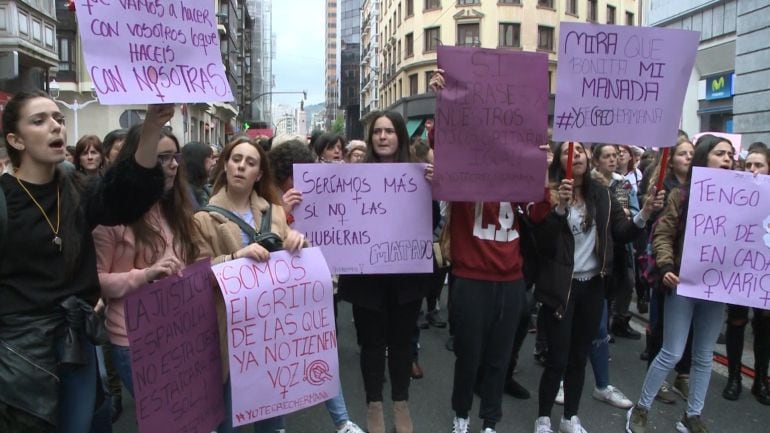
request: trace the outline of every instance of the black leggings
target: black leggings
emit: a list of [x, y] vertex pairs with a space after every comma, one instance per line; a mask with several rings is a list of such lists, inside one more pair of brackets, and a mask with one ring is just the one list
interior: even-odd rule
[[570, 297], [562, 319], [555, 317], [555, 309], [546, 305], [541, 306], [540, 314], [544, 316], [542, 322], [547, 336], [548, 350], [545, 367], [541, 377], [539, 389], [539, 417], [545, 416], [550, 417], [560, 382], [563, 377], [565, 397], [564, 416], [567, 420], [577, 414], [584, 383], [586, 362], [591, 349], [592, 342], [597, 335], [604, 305], [605, 293], [603, 279], [597, 276], [588, 281], [573, 280]]
[[399, 304], [396, 291], [392, 289], [387, 296], [387, 304], [383, 310], [372, 310], [353, 305], [353, 314], [358, 338], [361, 348], [360, 365], [364, 382], [367, 403], [383, 401], [382, 391], [385, 378], [384, 374], [386, 359], [385, 352], [388, 348], [387, 360], [391, 386], [391, 397], [393, 401], [407, 401], [413, 355], [412, 354], [411, 339], [422, 301], [422, 299], [404, 304]]

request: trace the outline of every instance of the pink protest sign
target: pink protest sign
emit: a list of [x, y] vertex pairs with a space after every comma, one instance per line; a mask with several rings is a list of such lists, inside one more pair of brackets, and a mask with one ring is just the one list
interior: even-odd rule
[[92, 81], [100, 102], [105, 105], [185, 102], [233, 101], [231, 89], [223, 66], [214, 3], [206, 0], [161, 1], [157, 0], [83, 0], [77, 2], [78, 27], [82, 42], [84, 55]]
[[699, 32], [669, 29], [562, 22], [559, 31], [556, 101], [554, 113], [553, 140], [637, 145], [643, 147], [670, 147], [675, 145], [687, 86], [693, 67], [699, 40]]
[[436, 112], [435, 174], [433, 180], [433, 196], [437, 199], [452, 201], [535, 201], [541, 199], [546, 166], [545, 154], [537, 147], [547, 143], [548, 101], [548, 59], [547, 54], [462, 47], [440, 46], [438, 50], [438, 62], [444, 73], [446, 87], [437, 94]]
[[364, 274], [429, 273], [433, 271], [431, 188], [424, 176], [425, 164], [397, 164], [373, 163], [369, 164], [294, 164], [294, 188], [302, 192], [302, 203], [294, 210], [295, 228], [304, 233], [311, 245], [320, 247], [333, 274]]
[[209, 259], [189, 266], [184, 270], [183, 277], [172, 276], [145, 286], [125, 297], [125, 316], [131, 353], [133, 385], [135, 394], [136, 414], [140, 433], [172, 432], [187, 433], [210, 433], [224, 418], [224, 394], [216, 312], [214, 306], [214, 286]]
[[719, 132], [702, 132], [693, 136], [692, 139], [693, 144], [697, 144], [697, 141], [701, 136], [709, 134], [712, 135], [729, 140], [733, 146], [735, 154], [734, 155], [735, 160], [739, 160], [742, 149], [742, 135], [740, 134], [725, 133]]
[[689, 201], [678, 294], [702, 299], [766, 309], [770, 308], [770, 205], [770, 176], [765, 175], [753, 176], [752, 173], [695, 167], [693, 171]]
[[339, 372], [331, 274], [319, 248], [309, 248], [294, 256], [284, 251], [272, 253], [268, 262], [259, 263], [249, 259], [230, 261], [212, 267], [225, 300], [230, 374], [232, 388], [233, 424], [238, 426], [297, 411], [332, 398], [340, 392]]

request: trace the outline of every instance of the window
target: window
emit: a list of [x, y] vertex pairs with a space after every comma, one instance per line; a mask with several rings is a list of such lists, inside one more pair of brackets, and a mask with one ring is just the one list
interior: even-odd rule
[[398, 5], [397, 13], [398, 18], [397, 22], [400, 26], [400, 24], [402, 20], [402, 6], [400, 2]]
[[499, 23], [499, 40], [498, 45], [499, 47], [514, 48], [521, 48], [520, 33], [520, 24], [516, 23]]
[[578, 14], [578, 9], [577, 0], [566, 0], [566, 13], [572, 15], [577, 16]]
[[457, 0], [457, 4], [460, 5], [475, 5], [480, 4], [480, 0]]
[[587, 3], [587, 20], [590, 21], [597, 21], [597, 0], [588, 0]]
[[425, 29], [424, 39], [425, 41], [424, 48], [424, 52], [432, 52], [436, 51], [437, 47], [440, 43], [440, 27], [434, 27]]
[[608, 5], [607, 8], [607, 24], [616, 24], [616, 8], [613, 6]]
[[631, 12], [627, 12], [625, 13], [626, 17], [626, 25], [631, 26], [635, 25], [634, 24], [634, 14]]
[[414, 41], [414, 37], [413, 33], [408, 33], [410, 34], [405, 35], [405, 58], [408, 58], [413, 56], [414, 54], [414, 50], [413, 45]]
[[58, 39], [59, 67], [58, 75], [62, 78], [69, 78], [74, 79], [75, 66], [74, 51], [74, 37], [70, 36], [60, 36]]
[[554, 28], [545, 26], [538, 26], [538, 49], [541, 50], [554, 51]]
[[538, 6], [540, 7], [553, 9], [553, 0], [538, 0]]
[[474, 23], [470, 24], [457, 24], [457, 33], [458, 37], [457, 44], [459, 46], [469, 46], [480, 47], [479, 23]]
[[416, 95], [419, 93], [418, 84], [418, 74], [413, 74], [409, 76], [409, 95], [412, 96]]
[[425, 74], [426, 92], [428, 92], [432, 91], [431, 87], [430, 86], [430, 80], [433, 74], [433, 71], [426, 71]]
[[498, 0], [498, 4], [506, 4], [521, 5], [521, 0]]
[[406, 0], [406, 17], [410, 17], [414, 15], [414, 0]]
[[440, 9], [441, 7], [441, 0], [425, 0], [425, 10], [429, 10]]
[[397, 58], [397, 64], [400, 64], [402, 59], [402, 43], [400, 39], [397, 44], [397, 55], [396, 60]]

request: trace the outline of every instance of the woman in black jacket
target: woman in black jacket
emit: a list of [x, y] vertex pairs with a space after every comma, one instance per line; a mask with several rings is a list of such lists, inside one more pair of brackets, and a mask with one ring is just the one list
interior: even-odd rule
[[542, 220], [535, 220], [537, 241], [541, 256], [541, 267], [536, 284], [536, 296], [543, 305], [540, 311], [544, 316], [545, 331], [548, 336], [548, 356], [539, 386], [539, 412], [535, 427], [535, 433], [552, 433], [550, 416], [561, 378], [564, 377], [565, 407], [559, 430], [568, 433], [585, 433], [577, 414], [584, 381], [586, 360], [598, 329], [605, 297], [605, 277], [612, 271], [613, 242], [629, 242], [639, 235], [648, 217], [663, 205], [663, 195], [655, 195], [632, 221], [627, 218], [622, 208], [606, 188], [591, 179], [586, 151], [580, 143], [575, 142], [572, 169], [573, 179], [566, 178], [566, 167], [569, 157], [569, 143], [556, 143], [554, 151], [555, 156], [549, 168], [552, 209]]

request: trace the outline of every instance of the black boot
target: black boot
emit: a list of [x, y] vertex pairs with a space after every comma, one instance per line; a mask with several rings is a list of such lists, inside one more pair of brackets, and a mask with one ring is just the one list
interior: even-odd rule
[[641, 339], [641, 334], [633, 329], [630, 325], [630, 317], [615, 316], [612, 321], [611, 329], [611, 333], [618, 337], [630, 339], [637, 340]]
[[764, 405], [770, 405], [770, 386], [767, 379], [768, 367], [770, 360], [770, 317], [761, 315], [763, 316], [755, 316], [753, 325], [755, 336], [754, 340], [755, 362], [755, 376], [754, 383], [751, 390], [757, 401]]
[[735, 325], [728, 322], [726, 334], [726, 349], [728, 357], [728, 370], [729, 374], [727, 384], [724, 389], [722, 394], [725, 399], [733, 401], [738, 400], [742, 390], [741, 381], [741, 374], [742, 356], [744, 333], [745, 325]]

